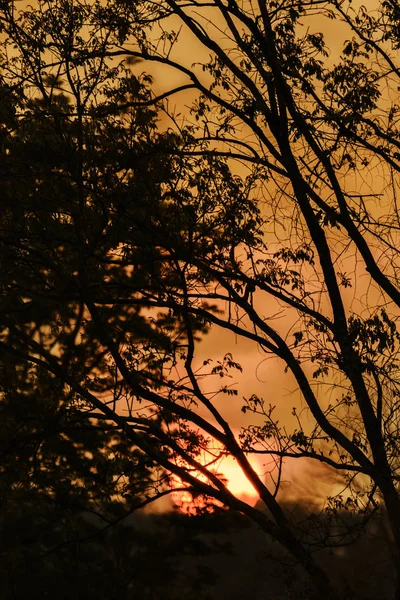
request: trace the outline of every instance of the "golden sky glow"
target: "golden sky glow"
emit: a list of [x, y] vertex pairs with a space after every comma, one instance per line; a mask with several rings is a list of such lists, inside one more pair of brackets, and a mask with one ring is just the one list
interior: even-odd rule
[[[258, 494], [243, 473], [240, 467], [232, 456], [225, 456], [219, 460], [211, 470], [218, 475], [228, 488], [236, 497], [252, 506], [256, 504], [259, 498]], [[188, 492], [180, 492], [172, 492], [172, 499], [175, 505], [179, 507], [185, 512], [191, 512], [194, 508], [192, 495]], [[264, 475], [263, 459], [258, 456], [256, 457], [251, 457], [250, 461], [253, 467], [262, 480]], [[182, 487], [182, 481], [177, 477], [175, 477], [172, 484], [176, 488]], [[199, 507], [203, 506], [202, 501], [196, 503]], [[198, 478], [205, 481], [205, 478], [200, 475]], [[202, 462], [206, 463], [206, 458]]]

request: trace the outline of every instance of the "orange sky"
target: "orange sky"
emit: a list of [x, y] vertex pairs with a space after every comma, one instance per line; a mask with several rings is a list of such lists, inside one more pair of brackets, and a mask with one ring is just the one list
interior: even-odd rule
[[[231, 352], [234, 359], [242, 365], [244, 372], [235, 374], [239, 393], [237, 397], [223, 395], [215, 402], [237, 435], [242, 426], [254, 423], [255, 419], [251, 414], [244, 415], [241, 409], [243, 402], [242, 398], [256, 394], [264, 398], [267, 404], [276, 405], [276, 418], [290, 428], [296, 425], [292, 412], [293, 407], [301, 407], [301, 396], [292, 377], [284, 372], [284, 364], [276, 358], [267, 358], [253, 342], [237, 338], [231, 333], [213, 329], [196, 349], [196, 361], [200, 365], [204, 359], [212, 358], [216, 360], [221, 359], [226, 352]], [[135, 71], [147, 71], [153, 74], [155, 92], [159, 93], [188, 81], [182, 75], [162, 65], [142, 63], [134, 67]], [[300, 488], [308, 489], [310, 470], [309, 463], [292, 461], [285, 466], [283, 491], [288, 494], [299, 493]], [[329, 60], [333, 61], [342, 42], [347, 36], [347, 28], [337, 22], [315, 17], [311, 24], [316, 31], [323, 30], [327, 44], [331, 49], [331, 55]], [[232, 491], [255, 502], [257, 498], [250, 486], [233, 459], [225, 458], [219, 468], [229, 481], [229, 486]], [[196, 61], [206, 60], [208, 53], [195, 38], [183, 28], [181, 38], [176, 50], [176, 58], [189, 67]], [[176, 102], [183, 115], [191, 96], [182, 92], [177, 98], [170, 101], [171, 106]], [[258, 473], [262, 476], [270, 468], [262, 465], [267, 461], [260, 456], [253, 460]], [[204, 384], [207, 392], [216, 383], [207, 379]], [[215, 11], [212, 11], [214, 25], [221, 25], [215, 18]], [[323, 468], [318, 471], [322, 482]], [[303, 473], [305, 477], [300, 481], [299, 473]], [[178, 29], [180, 23], [176, 22], [175, 28]], [[161, 127], [164, 122], [161, 116]]]
[[[242, 412], [243, 396], [259, 395], [268, 403], [276, 406], [275, 416], [290, 429], [296, 425], [292, 412], [294, 406], [301, 409], [302, 403], [300, 394], [291, 375], [284, 373], [284, 364], [278, 359], [265, 356], [254, 343], [243, 339], [238, 339], [230, 332], [213, 329], [196, 348], [196, 358], [198, 366], [207, 358], [221, 359], [226, 352], [231, 352], [234, 359], [242, 365], [244, 372], [235, 374], [239, 392], [237, 397], [222, 395], [214, 402], [237, 435], [241, 427], [257, 421], [257, 417]], [[341, 485], [339, 479], [328, 473], [326, 467], [304, 460], [286, 461], [281, 495], [292, 499], [299, 496], [321, 503], [327, 492]], [[316, 17], [307, 23], [316, 31], [324, 31], [326, 43], [332, 52], [327, 61], [333, 63], [343, 43], [350, 35], [346, 25], [320, 17]], [[244, 499], [247, 497], [252, 503], [258, 499], [233, 459], [225, 459], [220, 469], [230, 482], [229, 488]], [[207, 58], [208, 54], [194, 37], [183, 29], [180, 42], [176, 50], [176, 57], [187, 66]], [[183, 76], [161, 65], [151, 65], [150, 69], [154, 76], [155, 90], [159, 92], [187, 82]], [[356, 279], [357, 289], [351, 289], [346, 292], [348, 306], [353, 303], [355, 290], [358, 297], [362, 296], [368, 285], [364, 269], [360, 266]], [[270, 477], [264, 474], [270, 467], [262, 465], [268, 460], [258, 456], [254, 463], [256, 469], [269, 485]], [[171, 99], [170, 104], [176, 103], [183, 115], [190, 99], [190, 94], [184, 93], [175, 99]], [[347, 184], [358, 188], [360, 183], [365, 186], [377, 181], [377, 173], [371, 173], [369, 182], [357, 181], [357, 176]], [[203, 383], [205, 391], [210, 391], [215, 383], [209, 379]], [[218, 26], [219, 22], [213, 17], [213, 22]], [[363, 4], [354, 1], [353, 6]], [[353, 257], [349, 262], [353, 266]], [[264, 315], [268, 312], [264, 306]], [[211, 25], [207, 28], [211, 31]]]

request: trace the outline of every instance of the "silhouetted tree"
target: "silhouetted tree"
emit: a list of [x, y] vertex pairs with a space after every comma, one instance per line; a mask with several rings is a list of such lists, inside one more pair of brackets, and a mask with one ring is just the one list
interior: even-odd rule
[[[112, 389], [114, 411], [120, 395], [128, 401], [119, 378], [100, 345], [74, 282], [92, 270], [92, 284], [101, 285], [106, 272], [119, 271], [120, 240], [132, 226], [141, 240], [133, 251], [138, 272], [121, 273], [121, 284], [145, 286], [152, 269], [140, 267], [158, 253], [146, 231], [146, 219], [152, 214], [151, 197], [156, 201], [164, 179], [171, 171], [168, 158], [153, 158], [156, 146], [162, 150], [174, 143], [174, 137], [155, 134], [155, 109], [119, 110], [127, 96], [146, 102], [151, 96], [147, 75], [135, 77], [122, 66], [106, 66], [102, 57], [87, 58], [90, 48], [103, 54], [115, 38], [99, 24], [99, 14], [86, 7], [68, 4], [40, 6], [14, 18], [11, 3], [3, 10], [1, 31], [6, 38], [1, 59], [0, 113], [1, 117], [1, 286], [0, 431], [2, 596], [7, 597], [122, 597], [126, 594], [138, 594], [141, 598], [190, 596], [193, 587], [197, 598], [200, 593], [196, 573], [189, 576], [175, 568], [177, 557], [190, 543], [190, 536], [176, 536], [160, 541], [158, 532], [151, 534], [123, 524], [137, 510], [169, 492], [169, 476], [123, 432], [126, 423], [111, 426], [93, 415], [92, 407], [40, 360], [25, 361], [26, 339], [55, 356], [74, 379], [86, 385], [94, 374], [93, 389], [105, 398]], [[136, 359], [146, 355], [148, 372], [158, 372], [168, 351], [162, 328], [150, 325], [135, 306], [121, 312], [118, 307], [108, 315], [118, 328], [123, 321], [143, 346]], [[126, 225], [134, 203], [137, 222]], [[7, 352], [12, 327], [13, 353]], [[161, 418], [151, 411], [154, 426]], [[159, 567], [155, 574], [152, 561], [157, 561]], [[172, 579], [165, 590], [166, 575]]]
[[[183, 482], [191, 493], [214, 499], [254, 520], [304, 568], [321, 596], [335, 597], [328, 575], [311, 554], [312, 529], [299, 530], [277, 501], [280, 477], [273, 491], [260, 479], [247, 456], [257, 452], [275, 460], [278, 473], [284, 458], [306, 458], [326, 464], [343, 476], [347, 493], [327, 501], [331, 515], [344, 508], [366, 516], [383, 502], [394, 540], [393, 565], [400, 565], [400, 501], [398, 485], [399, 402], [397, 317], [400, 300], [398, 273], [398, 233], [399, 109], [396, 99], [399, 75], [399, 8], [396, 1], [382, 1], [376, 11], [355, 10], [348, 1], [185, 1], [84, 3], [68, 1], [40, 2], [38, 10], [16, 11], [11, 2], [1, 9], [2, 34], [7, 38], [2, 61], [2, 79], [1, 352], [4, 407], [20, 406], [14, 432], [6, 431], [7, 442], [33, 436], [48, 440], [53, 428], [67, 434], [72, 426], [106, 429], [109, 437], [117, 436], [123, 485], [140, 485], [144, 478], [158, 491], [168, 491], [170, 474]], [[298, 423], [292, 431], [281, 427], [264, 400], [249, 392], [243, 410], [259, 416], [236, 437], [215, 399], [236, 394], [224, 379], [239, 366], [228, 350], [216, 364], [195, 362], [198, 339], [212, 326], [253, 342], [267, 356], [276, 356], [295, 381], [308, 413], [294, 413]], [[260, 496], [268, 512], [254, 508], [231, 493], [215, 467], [220, 456], [232, 455]], [[135, 75], [139, 58], [177, 70], [187, 81], [154, 97], [147, 75]], [[346, 29], [338, 56], [332, 59], [319, 30], [320, 21]], [[202, 64], [189, 66], [176, 24], [187, 38], [200, 42], [209, 55]], [[37, 404], [53, 397], [52, 418], [32, 428], [25, 405]], [[184, 118], [171, 107], [172, 96], [190, 91], [191, 109]], [[164, 111], [168, 124], [165, 133], [156, 129], [156, 111]], [[202, 384], [204, 378], [220, 381], [211, 395]], [[329, 530], [319, 538], [321, 546], [336, 544]], [[86, 437], [83, 433], [79, 451], [84, 464]], [[113, 448], [114, 442], [102, 438], [102, 448]], [[163, 468], [158, 480], [154, 465]]]

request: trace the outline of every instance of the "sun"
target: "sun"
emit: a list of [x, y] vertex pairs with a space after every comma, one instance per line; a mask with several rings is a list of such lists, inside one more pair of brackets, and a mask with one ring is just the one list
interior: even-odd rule
[[[259, 498], [259, 496], [253, 486], [246, 477], [237, 462], [235, 458], [231, 456], [227, 456], [222, 459], [218, 470], [227, 480], [227, 487], [235, 496], [251, 505], [255, 505]], [[258, 465], [252, 464], [258, 475], [262, 476], [261, 470]]]
[[[234, 457], [230, 456], [223, 456], [213, 470], [222, 479], [229, 490], [234, 496], [252, 506], [256, 504], [259, 498], [259, 495], [244, 474], [241, 468]], [[172, 492], [172, 499], [176, 507], [185, 512], [195, 512], [195, 506], [203, 508], [201, 501], [194, 502], [190, 492], [181, 492]], [[262, 480], [263, 474], [262, 465], [253, 459], [250, 459], [251, 465]], [[182, 487], [182, 481], [178, 478], [174, 478], [173, 483], [174, 488]], [[218, 501], [212, 500], [210, 506], [215, 505], [221, 505]], [[198, 478], [205, 480], [202, 476]]]

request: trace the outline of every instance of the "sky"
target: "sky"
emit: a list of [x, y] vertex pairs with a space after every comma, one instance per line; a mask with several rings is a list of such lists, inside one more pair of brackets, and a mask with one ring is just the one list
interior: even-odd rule
[[[237, 373], [232, 381], [237, 382], [238, 396], [234, 397], [222, 395], [214, 402], [237, 436], [244, 425], [262, 423], [261, 418], [253, 415], [244, 415], [241, 409], [244, 403], [243, 398], [255, 394], [263, 398], [267, 405], [271, 404], [276, 407], [274, 414], [281, 424], [289, 429], [296, 427], [296, 420], [293, 414], [294, 406], [300, 412], [304, 406], [292, 375], [284, 372], [284, 363], [275, 357], [267, 357], [254, 342], [238, 338], [231, 333], [213, 328], [196, 348], [195, 360], [199, 366], [207, 359], [221, 360], [226, 352], [231, 352], [235, 361], [239, 362], [243, 368], [243, 374]], [[314, 504], [320, 506], [327, 494], [341, 489], [342, 483], [340, 478], [321, 465], [312, 465], [306, 460], [285, 460], [280, 497], [291, 499], [301, 497]], [[348, 34], [347, 27], [340, 23], [316, 16], [309, 22], [315, 31], [323, 31], [327, 45], [331, 52], [327, 62], [334, 63], [337, 54]], [[208, 51], [183, 27], [179, 42], [175, 50], [175, 58], [188, 67], [207, 59]], [[141, 63], [136, 67], [140, 70], [149, 69], [154, 77], [154, 87], [156, 94], [188, 82], [184, 76], [163, 65], [145, 64]], [[227, 460], [219, 468], [231, 482], [231, 490], [254, 505], [258, 498], [232, 459]], [[270, 472], [271, 466], [267, 458], [257, 456], [252, 460], [256, 470], [269, 486], [273, 486]], [[171, 107], [176, 103], [178, 112], [184, 115], [193, 96], [191, 92], [183, 92], [169, 101]], [[211, 23], [207, 26], [207, 31], [222, 38], [222, 20], [217, 18], [215, 10], [210, 10]], [[215, 383], [206, 379], [203, 384], [205, 391], [210, 391]], [[276, 324], [278, 328], [287, 329], [287, 321]], [[161, 125], [167, 124], [167, 120], [161, 117]], [[362, 286], [362, 272], [357, 285]], [[177, 21], [173, 28], [178, 29], [181, 24]], [[353, 293], [349, 292], [349, 303]], [[201, 74], [200, 67], [194, 68]], [[309, 418], [310, 427], [312, 422]]]
[[[237, 373], [233, 381], [237, 381], [238, 397], [222, 395], [215, 403], [238, 436], [241, 427], [261, 421], [253, 416], [242, 412], [243, 398], [255, 394], [263, 398], [268, 405], [276, 406], [274, 414], [278, 421], [289, 429], [296, 426], [296, 420], [292, 413], [295, 406], [298, 411], [303, 408], [301, 397], [290, 374], [285, 373], [283, 363], [276, 358], [268, 357], [254, 343], [247, 340], [239, 339], [229, 332], [213, 329], [196, 348], [195, 358], [199, 366], [207, 359], [221, 360], [226, 352], [231, 352], [234, 359], [242, 365], [243, 373]], [[317, 471], [322, 498], [327, 486], [339, 486], [340, 482], [332, 482], [331, 474], [323, 468], [312, 469], [307, 461], [293, 461], [286, 461], [281, 493], [291, 497], [298, 494], [318, 497], [319, 493], [314, 484], [312, 494], [307, 493]], [[336, 21], [315, 17], [311, 22], [315, 31], [322, 30], [331, 53], [327, 60], [333, 63], [338, 51], [347, 35], [347, 28]], [[176, 58], [188, 67], [207, 59], [208, 53], [194, 37], [183, 27], [175, 53]], [[153, 74], [155, 94], [187, 82], [182, 75], [163, 65], [142, 63], [133, 67], [139, 71], [146, 70]], [[257, 499], [232, 459], [226, 459], [220, 468], [231, 482], [231, 489], [243, 497], [251, 495], [253, 504]], [[270, 466], [264, 458], [256, 457], [253, 464], [260, 476], [265, 477], [267, 484], [272, 485], [271, 477], [268, 473]], [[187, 91], [170, 100], [171, 107], [175, 102], [184, 116], [192, 95]], [[220, 29], [222, 21], [215, 18], [215, 11], [210, 11], [211, 22], [206, 28], [214, 35], [224, 37]], [[206, 379], [204, 383], [206, 392], [214, 383]], [[160, 126], [167, 125], [167, 120], [160, 115]], [[172, 18], [177, 22], [173, 25], [177, 30], [180, 25], [177, 19]], [[358, 284], [362, 286], [362, 272]], [[326, 475], [327, 483], [323, 483]], [[283, 322], [283, 328], [288, 325]]]

